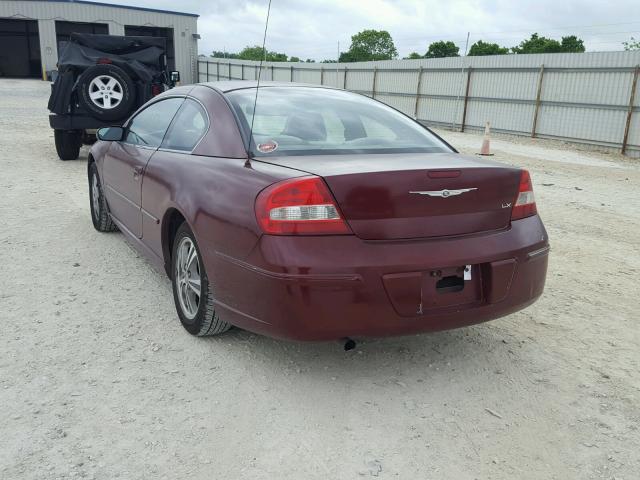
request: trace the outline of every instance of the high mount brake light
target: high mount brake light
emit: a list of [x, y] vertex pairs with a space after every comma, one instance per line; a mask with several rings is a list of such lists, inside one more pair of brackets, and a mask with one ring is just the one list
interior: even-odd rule
[[266, 188], [257, 195], [255, 206], [256, 218], [264, 233], [274, 235], [310, 235], [351, 234], [352, 232], [342, 217], [336, 202], [328, 188], [321, 178], [313, 176], [308, 176], [281, 181]]
[[532, 183], [529, 172], [526, 170], [522, 170], [520, 180], [518, 194], [512, 210], [511, 220], [516, 220], [535, 215], [537, 212]]

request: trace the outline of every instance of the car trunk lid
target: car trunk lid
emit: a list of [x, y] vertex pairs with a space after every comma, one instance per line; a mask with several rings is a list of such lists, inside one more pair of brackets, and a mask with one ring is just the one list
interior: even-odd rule
[[513, 202], [518, 192], [520, 169], [455, 153], [418, 154], [332, 155], [296, 157], [289, 156], [266, 158], [260, 160], [308, 172], [323, 178], [333, 194], [343, 215], [356, 235], [365, 240], [405, 239], [461, 235], [502, 229], [509, 226]]

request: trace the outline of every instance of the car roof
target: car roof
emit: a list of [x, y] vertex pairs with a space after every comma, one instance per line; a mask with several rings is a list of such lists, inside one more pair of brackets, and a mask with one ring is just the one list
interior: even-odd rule
[[[257, 88], [258, 84], [257, 80], [221, 80], [223, 81], [204, 82], [198, 84], [200, 85], [209, 87], [223, 93], [225, 93], [236, 90]], [[335, 89], [334, 87], [311, 84], [291, 82], [267, 81], [260, 81], [260, 88], [265, 87], [297, 87], [316, 88]]]

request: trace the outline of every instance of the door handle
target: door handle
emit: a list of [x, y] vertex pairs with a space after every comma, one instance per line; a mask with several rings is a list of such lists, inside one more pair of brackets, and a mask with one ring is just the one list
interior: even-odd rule
[[134, 167], [133, 168], [133, 174], [136, 178], [141, 175], [142, 175], [144, 171], [144, 167], [140, 166], [136, 166]]

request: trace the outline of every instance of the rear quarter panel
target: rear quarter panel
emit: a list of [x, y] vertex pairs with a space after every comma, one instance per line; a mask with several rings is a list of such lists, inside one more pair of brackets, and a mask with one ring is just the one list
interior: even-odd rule
[[270, 165], [247, 163], [245, 159], [201, 156], [172, 152], [158, 151], [149, 162], [144, 176], [142, 202], [145, 212], [143, 216], [143, 233], [145, 242], [158, 256], [165, 257], [167, 252], [163, 252], [162, 234], [167, 225], [170, 214], [174, 208], [180, 212], [192, 229], [207, 263], [217, 252], [236, 258], [246, 258], [261, 235], [254, 212], [255, 196], [265, 187], [278, 180], [303, 174], [292, 170]]

